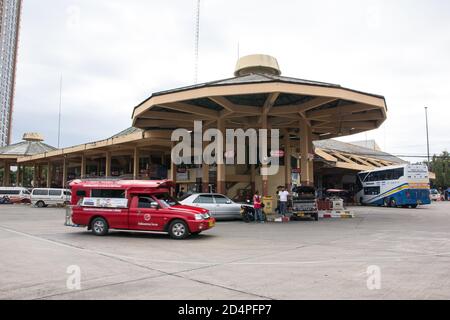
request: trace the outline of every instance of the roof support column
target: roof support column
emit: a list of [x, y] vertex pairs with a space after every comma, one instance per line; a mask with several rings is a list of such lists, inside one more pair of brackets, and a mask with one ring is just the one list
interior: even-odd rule
[[[174, 162], [171, 154], [170, 159], [170, 169], [169, 180], [173, 181], [173, 182], [176, 187], [177, 180], [176, 182], [177, 174], [177, 166]], [[176, 144], [176, 142], [174, 141], [172, 141], [171, 146], [171, 153], [174, 148]], [[171, 193], [173, 197], [175, 194], [175, 189], [173, 188], [171, 188]]]
[[226, 187], [225, 189], [226, 181], [226, 169], [224, 161], [224, 143], [225, 136], [224, 119], [221, 118], [217, 120], [217, 128], [219, 132], [222, 136], [222, 142], [219, 138], [218, 145], [216, 157], [217, 161], [217, 185], [216, 192], [222, 194], [226, 194]]
[[252, 197], [255, 193], [256, 189], [256, 165], [254, 164], [249, 165], [251, 166], [251, 187]]
[[140, 170], [140, 151], [138, 147], [136, 147], [134, 148], [133, 165], [133, 179], [136, 180], [139, 178]]
[[285, 165], [285, 186], [289, 192], [292, 188], [292, 178], [291, 157], [291, 153], [290, 136], [288, 130], [284, 130], [284, 136], [285, 156], [284, 154], [285, 160], [284, 159]]
[[[210, 166], [204, 162], [203, 156], [202, 157], [202, 192], [205, 193], [209, 193], [209, 176]], [[201, 151], [204, 151], [208, 144], [206, 143], [208, 142], [203, 142], [203, 150]], [[203, 152], [202, 152], [202, 155], [205, 153]]]
[[4, 162], [3, 160], [3, 166], [4, 170], [2, 182], [2, 186], [7, 186], [6, 181], [7, 164], [7, 163], [6, 159]]
[[314, 183], [312, 175], [311, 177], [313, 163], [309, 158], [309, 156], [312, 152], [311, 148], [312, 142], [312, 136], [311, 127], [308, 126], [307, 122], [303, 119], [299, 120], [300, 134], [300, 152], [301, 160], [300, 158], [301, 178], [301, 185], [311, 185]]
[[[269, 195], [268, 186], [268, 176], [266, 175], [262, 175], [262, 196], [266, 197], [267, 196]], [[267, 114], [263, 114], [261, 117], [262, 127], [263, 130], [268, 130], [268, 119]], [[262, 164], [261, 167], [262, 169], [266, 169], [267, 168], [267, 164]], [[267, 137], [269, 137], [269, 134], [267, 134]], [[268, 170], [262, 170], [263, 172]], [[262, 161], [262, 159], [259, 160]], [[261, 147], [261, 142], [260, 145]]]
[[32, 187], [37, 187], [37, 170], [38, 172], [37, 166], [35, 163], [33, 166], [33, 174]]
[[63, 161], [62, 176], [62, 188], [66, 188], [68, 176], [68, 162], [66, 158], [64, 157]]
[[80, 178], [83, 179], [86, 177], [86, 157], [83, 153], [81, 156], [81, 163], [80, 174]]
[[48, 161], [47, 166], [47, 171], [46, 182], [46, 186], [47, 188], [51, 188], [52, 174], [52, 165], [50, 161]]
[[105, 155], [105, 177], [111, 177], [111, 152], [107, 151]]

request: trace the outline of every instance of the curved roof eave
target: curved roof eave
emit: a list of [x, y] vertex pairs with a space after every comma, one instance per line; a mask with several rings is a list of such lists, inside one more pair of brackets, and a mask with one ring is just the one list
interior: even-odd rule
[[386, 101], [384, 96], [376, 94], [361, 91], [345, 87], [335, 84], [307, 80], [287, 77], [268, 75], [258, 75], [265, 78], [267, 80], [261, 81], [256, 81], [258, 80], [243, 82], [239, 82], [233, 81], [245, 78], [248, 76], [230, 78], [221, 80], [208, 82], [196, 85], [186, 86], [174, 89], [156, 92], [133, 108], [132, 118], [133, 120], [137, 109], [155, 97], [172, 94], [203, 89], [210, 87], [217, 87], [240, 86], [260, 84], [280, 83], [318, 87], [340, 89], [358, 94], [360, 94], [384, 100], [384, 107], [387, 109]]

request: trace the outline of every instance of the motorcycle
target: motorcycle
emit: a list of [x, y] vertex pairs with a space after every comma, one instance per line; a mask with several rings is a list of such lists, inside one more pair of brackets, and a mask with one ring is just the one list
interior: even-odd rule
[[[250, 200], [247, 200], [247, 203], [242, 205], [241, 208], [240, 212], [242, 217], [242, 220], [247, 223], [256, 221], [255, 220], [255, 210], [252, 203], [251, 204]], [[266, 216], [264, 212], [262, 212], [262, 215], [263, 221], [266, 221]], [[264, 208], [264, 204], [262, 204], [262, 208]]]
[[3, 204], [12, 204], [12, 203], [9, 197], [5, 196], [1, 198], [0, 199], [0, 205]]

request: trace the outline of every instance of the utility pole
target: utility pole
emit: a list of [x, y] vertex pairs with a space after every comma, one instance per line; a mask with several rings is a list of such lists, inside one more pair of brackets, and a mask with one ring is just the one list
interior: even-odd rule
[[195, 27], [195, 67], [194, 74], [195, 72], [194, 79], [196, 85], [198, 83], [198, 79], [199, 51], [199, 47], [200, 27], [200, 12], [201, 0], [197, 0], [196, 16]]
[[61, 121], [62, 103], [62, 86], [63, 82], [62, 75], [60, 77], [60, 89], [59, 102], [59, 106], [58, 123], [58, 138], [57, 145], [58, 149], [60, 148], [61, 132]]
[[426, 125], [427, 144], [427, 153], [428, 163], [428, 167], [429, 171], [431, 169], [430, 164], [430, 153], [429, 138], [429, 134], [428, 117], [428, 107], [425, 107]]

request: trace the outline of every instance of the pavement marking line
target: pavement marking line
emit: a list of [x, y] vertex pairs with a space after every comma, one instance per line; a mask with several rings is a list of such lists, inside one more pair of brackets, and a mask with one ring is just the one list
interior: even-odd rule
[[[231, 291], [245, 294], [251, 296], [272, 300], [272, 298], [245, 291], [224, 286], [216, 284], [189, 278], [178, 274], [184, 272], [196, 271], [197, 269], [201, 269], [216, 266], [210, 263], [207, 267], [195, 268], [191, 270], [186, 270], [172, 273], [166, 272], [161, 270], [138, 264], [125, 260], [131, 257], [111, 254], [70, 245], [56, 241], [36, 236], [0, 226], [0, 230], [8, 232], [22, 236], [36, 240], [56, 245], [67, 248], [82, 251], [86, 251], [95, 254], [118, 260], [122, 262], [134, 265], [134, 266], [143, 268], [148, 270], [155, 271], [162, 273], [161, 275], [147, 277], [148, 279], [161, 277], [166, 276], [172, 276], [199, 283], [212, 286], [217, 287]], [[65, 293], [61, 293], [48, 296], [47, 297], [62, 295], [70, 294], [73, 292], [67, 292]], [[127, 283], [139, 281], [142, 281], [142, 279], [138, 280], [130, 280], [122, 283]], [[93, 290], [97, 288], [97, 287], [86, 289], [81, 291]], [[113, 283], [114, 284], [104, 285], [104, 287], [117, 285]], [[45, 299], [46, 297], [40, 297], [36, 299]]]
[[[203, 265], [204, 268], [225, 265], [292, 265], [315, 264], [327, 264], [331, 262], [335, 263], [340, 262], [364, 262], [368, 259], [343, 259], [339, 260], [337, 259], [321, 260], [299, 261], [273, 262], [203, 262], [191, 261], [169, 260], [160, 260], [141, 258], [104, 252], [71, 245], [61, 242], [35, 236], [0, 226], [0, 229], [37, 240], [69, 248], [117, 259], [124, 262], [134, 264], [130, 260], [145, 262], [179, 264]], [[393, 257], [377, 257], [373, 259], [391, 261], [392, 260], [407, 259], [411, 259], [425, 257], [450, 257], [450, 252], [444, 252], [442, 253], [435, 253], [412, 255]], [[173, 275], [170, 273], [137, 264], [135, 264], [136, 266], [146, 268], [153, 271], [158, 271], [169, 275]], [[248, 257], [250, 258], [239, 259], [236, 261], [250, 259], [258, 257]]]

